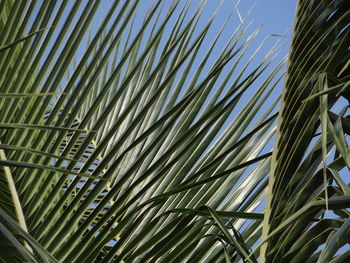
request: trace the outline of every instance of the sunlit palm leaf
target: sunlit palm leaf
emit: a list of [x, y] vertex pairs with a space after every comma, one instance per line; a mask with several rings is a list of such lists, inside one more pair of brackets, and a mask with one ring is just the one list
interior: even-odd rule
[[[46, 261], [55, 261], [50, 255], [65, 262], [84, 262], [116, 260], [185, 260], [210, 260], [212, 249], [217, 260], [230, 257], [234, 260], [246, 255], [257, 240], [259, 231], [251, 231], [242, 225], [249, 219], [254, 229], [261, 229], [261, 216], [253, 213], [262, 201], [270, 162], [265, 147], [274, 134], [275, 108], [279, 98], [271, 102], [271, 106], [261, 111], [282, 76], [283, 61], [269, 74], [265, 73], [278, 49], [278, 44], [259, 62], [254, 58], [264, 44], [259, 45], [250, 59], [245, 54], [259, 30], [248, 34], [246, 25], [240, 24], [220, 52], [217, 51], [229, 19], [214, 37], [208, 35], [216, 14], [203, 26], [200, 21], [204, 7], [203, 2], [192, 12], [189, 4], [173, 0], [170, 6], [157, 0], [144, 18], [141, 27], [134, 23], [140, 1], [112, 1], [98, 29], [91, 33], [89, 27], [100, 7], [101, 1], [76, 1], [69, 5], [67, 1], [17, 2], [9, 10], [11, 16], [4, 17], [3, 59], [0, 64], [3, 109], [0, 114], [2, 151], [8, 155], [8, 161], [1, 160], [13, 176], [25, 222], [31, 237], [24, 237], [30, 250], [21, 250], [10, 234], [13, 228], [4, 230], [19, 252], [18, 256], [30, 260], [38, 254], [47, 257]], [[241, 100], [247, 100], [246, 107], [237, 115], [233, 114]], [[30, 22], [29, 32], [37, 33], [26, 38], [26, 24]], [[200, 214], [202, 205], [210, 206], [208, 213]], [[14, 17], [23, 19], [24, 25], [14, 24]], [[82, 55], [77, 56], [86, 42], [87, 46]], [[220, 242], [224, 242], [225, 254], [221, 252]], [[18, 48], [17, 56], [8, 50]], [[268, 76], [265, 81], [258, 81], [264, 74]], [[46, 252], [39, 246], [33, 240], [43, 245]], [[255, 164], [252, 171], [247, 168]], [[18, 39], [23, 41], [13, 45]]]
[[[217, 12], [206, 22], [202, 22], [202, 13], [206, 11], [205, 0], [193, 8], [191, 1], [154, 1], [145, 12], [142, 0], [88, 1], [9, 1], [0, 2], [0, 103], [1, 181], [0, 218], [1, 245], [9, 249], [7, 254], [0, 254], [1, 261], [59, 262], [256, 262], [260, 257], [260, 262], [347, 262], [349, 255], [348, 250], [337, 256], [337, 250], [349, 241], [349, 189], [342, 171], [350, 166], [349, 149], [346, 136], [350, 134], [350, 123], [344, 103], [336, 109], [342, 99], [349, 100], [349, 28], [350, 8], [347, 0], [299, 1], [284, 93], [276, 129], [278, 97], [275, 89], [282, 78], [285, 60], [273, 62], [279, 50], [279, 41], [264, 57], [259, 56], [266, 42], [252, 48], [259, 29], [253, 31], [239, 14], [240, 23], [233, 29], [230, 16], [218, 31], [213, 33]], [[261, 256], [255, 247], [262, 236]], [[277, 136], [274, 149], [270, 146], [276, 130]], [[331, 209], [338, 218], [330, 216], [326, 209]], [[267, 198], [267, 209], [260, 211]], [[98, 28], [93, 24], [102, 16]]]

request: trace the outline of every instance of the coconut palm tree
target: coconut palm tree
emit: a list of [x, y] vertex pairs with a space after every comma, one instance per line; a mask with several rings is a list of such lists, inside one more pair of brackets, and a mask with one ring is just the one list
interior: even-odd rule
[[[201, 21], [206, 1], [201, 1], [194, 7], [191, 1], [156, 1], [151, 5], [146, 1], [82, 1], [21, 1], [5, 0], [0, 2], [0, 183], [0, 262], [348, 262], [350, 253], [346, 245], [349, 240], [349, 225], [350, 190], [346, 177], [350, 163], [347, 140], [350, 124], [346, 115], [349, 96], [349, 26], [350, 6], [347, 0], [299, 1], [289, 59], [285, 70], [286, 58], [279, 61], [280, 41], [264, 54], [266, 42], [255, 44], [259, 29], [253, 30], [243, 17], [232, 31], [230, 17], [219, 30], [213, 30], [218, 9], [207, 22]], [[287, 74], [282, 97], [274, 90]], [[149, 8], [145, 13], [145, 2]]]

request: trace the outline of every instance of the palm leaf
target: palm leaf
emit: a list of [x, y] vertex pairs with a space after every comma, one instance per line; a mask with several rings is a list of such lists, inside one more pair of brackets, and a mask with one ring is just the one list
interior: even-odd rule
[[[349, 77], [348, 72], [342, 70], [347, 62], [349, 55], [349, 32], [347, 28], [350, 13], [349, 4], [345, 1], [299, 1], [290, 56], [282, 105], [280, 110], [278, 130], [272, 161], [267, 206], [264, 225], [263, 240], [266, 239], [291, 217], [295, 216], [300, 210], [319, 199], [324, 199], [326, 206], [302, 216], [291, 225], [280, 232], [278, 237], [272, 237], [263, 244], [261, 250], [262, 262], [300, 262], [309, 257], [318, 262], [330, 261], [343, 243], [334, 244], [337, 248], [331, 248], [329, 241], [341, 226], [337, 226], [333, 231], [323, 232], [323, 236], [310, 241], [309, 246], [298, 253], [288, 253], [289, 248], [305, 239], [305, 235], [316, 229], [312, 222], [327, 215], [326, 210], [332, 208], [328, 199], [337, 196], [348, 196], [345, 192], [339, 191], [339, 187], [345, 188], [342, 179], [336, 178], [337, 184], [333, 185], [333, 174], [327, 169], [332, 166], [329, 156], [334, 146], [344, 161], [341, 166], [334, 163], [337, 172], [347, 166], [347, 146], [343, 129], [338, 118], [334, 125], [333, 115], [343, 116], [341, 112], [335, 114], [329, 110], [338, 105], [341, 97], [347, 98], [345, 90], [341, 88], [333, 94], [330, 87], [345, 87]], [[320, 129], [322, 135], [319, 140], [313, 140]], [[316, 250], [323, 244], [326, 244], [321, 253]], [[320, 165], [325, 167], [318, 171]]]
[[[349, 5], [346, 0], [299, 1], [282, 104], [278, 113], [280, 97], [276, 89], [284, 76], [285, 58], [276, 61], [280, 47], [279, 41], [264, 54], [267, 38], [256, 45], [260, 28], [253, 30], [235, 6], [233, 12], [217, 31], [220, 3], [208, 21], [203, 21], [203, 13], [209, 10], [205, 1], [155, 1], [151, 5], [142, 0], [88, 1], [8, 1], [0, 1], [0, 102], [3, 109], [0, 113], [0, 167], [2, 191], [0, 195], [0, 246], [8, 252], [0, 254], [0, 262], [256, 262], [259, 257], [261, 262], [345, 262], [349, 257], [347, 251], [338, 255], [336, 251], [348, 242], [349, 187], [342, 173], [350, 164], [347, 140], [350, 124], [345, 107], [336, 108], [342, 98], [349, 99]], [[231, 29], [233, 15], [238, 15], [239, 25]], [[331, 210], [339, 217], [329, 216], [327, 209]], [[267, 198], [266, 210], [261, 210]], [[272, 139], [276, 142], [271, 152]]]
[[[192, 4], [174, 0], [167, 4], [157, 0], [146, 14], [140, 27], [136, 23], [139, 7], [143, 1], [112, 1], [98, 29], [91, 32], [89, 28], [103, 1], [77, 1], [71, 5], [60, 1], [19, 3], [15, 2], [4, 22], [3, 60], [0, 64], [2, 89], [0, 98], [5, 110], [0, 113], [2, 151], [9, 157], [1, 163], [11, 174], [29, 235], [17, 243], [12, 222], [3, 232], [17, 253], [10, 256], [36, 261], [38, 255], [47, 256], [46, 261], [85, 262], [116, 260], [168, 260], [174, 256], [182, 260], [191, 259], [206, 247], [200, 257], [209, 259], [210, 249], [217, 250], [219, 243], [215, 242], [224, 230], [226, 240], [230, 239], [225, 251], [234, 258], [244, 256], [259, 236], [242, 226], [248, 220], [253, 220], [261, 227], [261, 215], [254, 211], [262, 201], [264, 186], [259, 188], [259, 181], [266, 178], [271, 154], [266, 152], [265, 146], [274, 134], [275, 109], [278, 102], [278, 97], [263, 111], [259, 111], [272, 96], [274, 89], [282, 77], [283, 59], [270, 73], [266, 73], [278, 48], [278, 44], [253, 67], [253, 62], [264, 43], [259, 44], [250, 58], [245, 56], [260, 29], [248, 34], [249, 24], [245, 25], [243, 19], [216, 56], [231, 17], [228, 18], [214, 37], [208, 33], [214, 24], [219, 7], [207, 23], [199, 22], [206, 5], [202, 1], [193, 11]], [[15, 25], [13, 17], [22, 18], [25, 24], [33, 21], [27, 29], [37, 34], [26, 36], [27, 27]], [[234, 112], [242, 100], [248, 100], [245, 108], [235, 117]], [[234, 231], [216, 227], [214, 223], [234, 225]], [[243, 205], [236, 201], [249, 196], [249, 202]], [[209, 213], [197, 208], [204, 205], [210, 206]], [[22, 249], [20, 244], [31, 246], [31, 250]], [[17, 55], [9, 52], [10, 47], [17, 50]], [[233, 252], [231, 244], [241, 248]], [[258, 165], [251, 171], [247, 170], [250, 165]], [[265, 73], [269, 76], [263, 81], [259, 81]], [[242, 186], [230, 193], [239, 182]], [[235, 230], [242, 231], [241, 237]], [[259, 86], [253, 92], [253, 85]], [[40, 31], [43, 27], [51, 30]]]

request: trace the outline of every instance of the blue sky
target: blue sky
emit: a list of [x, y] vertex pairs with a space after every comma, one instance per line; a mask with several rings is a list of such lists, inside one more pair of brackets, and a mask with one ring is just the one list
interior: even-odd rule
[[[237, 4], [237, 9], [242, 19], [252, 9], [247, 21], [254, 21], [253, 27], [257, 27], [263, 25], [262, 34], [260, 35], [277, 34], [282, 34], [286, 32], [286, 39], [289, 40], [291, 35], [297, 1], [295, 0], [286, 1], [276, 0], [222, 0], [207, 0], [203, 15], [203, 21], [208, 20], [211, 16], [213, 11], [222, 3], [221, 7], [216, 18], [216, 24], [219, 25], [223, 23], [231, 12], [234, 14], [232, 20], [234, 23], [240, 21], [235, 7]], [[155, 1], [148, 1], [141, 1], [139, 12], [140, 23], [145, 12]], [[99, 11], [100, 15], [96, 16], [102, 19], [103, 15], [111, 4], [112, 1], [106, 0], [102, 0], [102, 4]], [[202, 0], [191, 0], [193, 7], [197, 6]], [[169, 6], [172, 2], [172, 0], [163, 0], [162, 4]], [[190, 2], [190, 0], [180, 0], [181, 4]], [[99, 23], [96, 20], [92, 27], [97, 27]]]
[[[265, 24], [265, 33], [281, 34], [291, 27], [293, 23], [297, 1], [295, 0], [284, 1], [278, 0], [237, 0], [224, 0], [218, 17], [225, 21], [228, 14], [234, 10], [234, 6], [237, 4], [238, 9], [242, 17], [245, 16], [250, 9], [255, 6], [251, 14], [249, 19], [254, 20], [256, 25], [260, 25]], [[205, 17], [210, 17], [211, 13], [220, 4], [221, 0], [207, 0], [206, 6], [206, 10], [204, 14]], [[156, 1], [141, 1], [141, 13], [150, 6], [151, 3]], [[106, 0], [102, 0], [102, 6], [101, 13], [105, 12], [112, 1]], [[197, 5], [201, 0], [192, 0], [192, 5]], [[164, 0], [165, 5], [170, 4], [173, 0]], [[182, 1], [182, 3], [189, 2], [190, 0]]]
[[[295, 14], [296, 0], [285, 1], [277, 0], [262, 0], [258, 1], [254, 0], [243, 0], [239, 2], [236, 0], [225, 0], [222, 9], [222, 13], [229, 13], [234, 7], [236, 3], [241, 16], [243, 16], [254, 6], [253, 10], [249, 18], [249, 19], [254, 20], [256, 25], [264, 25], [264, 31], [267, 33], [278, 34], [282, 34], [287, 30], [292, 27], [293, 22]], [[208, 0], [208, 9], [214, 9], [220, 1], [216, 1]]]

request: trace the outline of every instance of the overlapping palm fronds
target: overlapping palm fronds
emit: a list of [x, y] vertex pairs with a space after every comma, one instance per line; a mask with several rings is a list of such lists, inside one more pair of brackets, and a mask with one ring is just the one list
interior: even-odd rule
[[[92, 1], [14, 1], [12, 6], [1, 10], [8, 13], [3, 22], [1, 44], [1, 111], [0, 115], [2, 184], [7, 186], [1, 192], [1, 228], [2, 246], [8, 248], [0, 257], [3, 262], [61, 262], [158, 261], [167, 262], [225, 260], [239, 261], [250, 253], [250, 248], [259, 238], [262, 226], [262, 215], [257, 209], [262, 202], [266, 186], [271, 154], [266, 146], [275, 132], [276, 106], [279, 98], [271, 95], [283, 74], [281, 70], [284, 60], [273, 68], [269, 65], [278, 50], [278, 44], [260, 61], [255, 58], [264, 43], [254, 48], [252, 56], [248, 56], [251, 44], [259, 30], [247, 32], [249, 24], [238, 23], [236, 28], [229, 27], [230, 17], [215, 34], [209, 33], [215, 23], [216, 10], [210, 20], [203, 24], [201, 17], [206, 3], [200, 2], [196, 8], [187, 1], [155, 1], [140, 24], [138, 8], [144, 1], [112, 1], [97, 30], [89, 29], [101, 7], [102, 0]], [[223, 34], [231, 34], [223, 45]]]
[[[347, 0], [299, 1], [285, 87], [279, 117], [277, 107], [280, 98], [275, 90], [284, 74], [283, 67], [285, 60], [275, 62], [279, 42], [263, 55], [265, 42], [256, 45], [257, 34], [241, 15], [233, 28], [231, 17], [217, 29], [220, 4], [209, 20], [203, 22], [203, 13], [209, 11], [204, 1], [158, 0], [151, 3], [142, 0], [88, 1], [8, 1], [0, 1], [0, 184], [0, 262], [267, 262], [347, 262], [350, 254], [346, 246], [348, 241], [350, 188], [344, 175], [350, 164], [347, 137], [350, 125], [347, 113], [349, 94], [349, 26], [350, 6]], [[277, 140], [272, 150], [271, 140]]]

